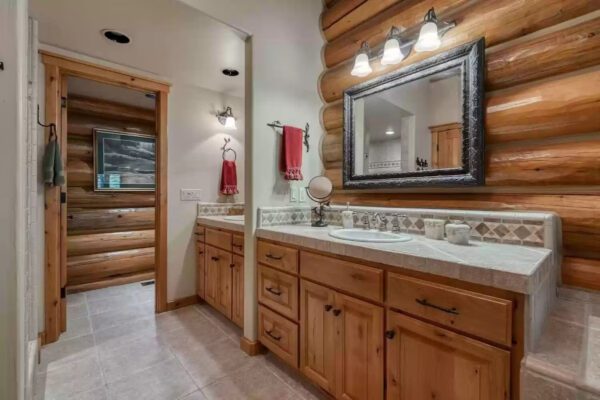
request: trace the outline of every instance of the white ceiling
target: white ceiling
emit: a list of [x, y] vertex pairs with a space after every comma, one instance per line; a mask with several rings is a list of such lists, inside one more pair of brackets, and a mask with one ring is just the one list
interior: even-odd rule
[[[244, 43], [239, 33], [226, 25], [179, 1], [169, 0], [30, 0], [30, 15], [39, 21], [39, 39], [41, 43], [47, 44], [155, 74], [166, 78], [175, 84], [187, 84], [237, 96], [244, 96]], [[108, 41], [100, 33], [101, 29], [114, 29], [125, 33], [133, 39], [130, 44], [120, 45]], [[223, 68], [234, 68], [240, 71], [240, 75], [233, 79], [221, 74]]]

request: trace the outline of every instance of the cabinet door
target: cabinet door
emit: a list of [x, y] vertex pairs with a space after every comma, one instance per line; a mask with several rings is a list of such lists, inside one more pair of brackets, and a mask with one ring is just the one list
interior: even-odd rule
[[387, 400], [435, 399], [456, 400], [505, 400], [509, 398], [509, 374], [510, 356], [509, 352], [395, 312], [389, 312], [387, 324]]
[[196, 291], [198, 296], [203, 299], [205, 298], [205, 265], [206, 261], [205, 252], [205, 247], [204, 243], [197, 242], [196, 247], [196, 266], [197, 264], [196, 272], [197, 276], [196, 285]]
[[300, 348], [300, 369], [307, 377], [330, 393], [335, 393], [335, 327], [333, 313], [335, 296], [333, 291], [324, 287], [302, 280], [301, 287], [300, 325], [301, 329]]
[[243, 327], [244, 305], [244, 258], [237, 255], [233, 255], [232, 286], [232, 319], [238, 326]]
[[219, 263], [218, 262], [219, 250], [211, 246], [205, 246], [205, 300], [214, 307], [216, 307], [218, 294]]
[[229, 252], [207, 245], [206, 248], [206, 270], [205, 297], [206, 301], [219, 311], [229, 318], [231, 318], [232, 302], [232, 256]]
[[[335, 292], [335, 307], [332, 311], [335, 319], [336, 333], [336, 399], [368, 400], [383, 399], [384, 394], [384, 350], [383, 346], [384, 328], [384, 308]], [[413, 397], [412, 399], [419, 399], [419, 397]]]

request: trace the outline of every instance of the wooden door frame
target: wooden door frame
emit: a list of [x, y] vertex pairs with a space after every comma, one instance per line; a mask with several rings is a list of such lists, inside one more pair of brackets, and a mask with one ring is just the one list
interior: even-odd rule
[[[45, 66], [45, 124], [55, 123], [59, 133], [66, 132], [65, 120], [61, 112], [61, 97], [63, 81], [66, 77], [79, 77], [145, 92], [152, 92], [156, 94], [156, 131], [157, 147], [155, 205], [155, 308], [157, 313], [167, 311], [167, 139], [167, 107], [170, 84], [120, 71], [113, 68], [93, 64], [45, 51], [40, 51], [42, 62]], [[42, 336], [43, 343], [50, 343], [56, 341], [63, 329], [60, 322], [64, 320], [66, 306], [61, 298], [61, 206], [60, 195], [62, 187], [45, 187], [45, 243], [44, 284], [44, 318], [45, 324]], [[61, 135], [61, 141], [65, 141], [63, 148], [63, 163], [66, 159], [66, 135]], [[46, 143], [49, 137], [46, 131]]]

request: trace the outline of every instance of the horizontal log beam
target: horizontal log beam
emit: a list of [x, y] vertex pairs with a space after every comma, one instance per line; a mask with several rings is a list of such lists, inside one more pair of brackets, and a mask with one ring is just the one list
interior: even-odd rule
[[76, 113], [80, 114], [126, 121], [136, 121], [148, 123], [155, 123], [155, 110], [142, 108], [111, 101], [103, 100], [81, 96], [70, 95], [67, 104], [69, 114]]
[[111, 252], [141, 248], [152, 247], [155, 243], [155, 230], [142, 230], [136, 231], [105, 233], [81, 235], [67, 236], [67, 254], [69, 257]]
[[67, 203], [69, 208], [122, 208], [153, 207], [155, 204], [155, 192], [95, 192], [92, 187], [82, 187], [68, 186]]
[[331, 6], [322, 13], [321, 20], [321, 26], [323, 30], [325, 30], [361, 5], [369, 0], [342, 0]]
[[67, 293], [71, 294], [86, 291], [100, 289], [108, 287], [122, 285], [131, 283], [147, 281], [155, 279], [155, 273], [153, 269], [152, 269], [138, 273], [127, 274], [100, 280], [94, 282], [67, 286]]
[[324, 106], [322, 113], [322, 124], [326, 131], [332, 130], [344, 127], [343, 126], [344, 108], [343, 102], [337, 102]]
[[144, 208], [106, 209], [95, 209], [91, 210], [79, 209], [69, 209], [67, 213], [67, 229], [68, 235], [74, 235], [91, 233], [114, 232], [119, 232], [135, 230], [146, 230], [154, 228], [155, 212], [154, 206]]
[[94, 187], [94, 174], [93, 163], [91, 160], [73, 159], [67, 159], [66, 169], [67, 181], [68, 186], [89, 187]]
[[562, 278], [563, 284], [585, 288], [593, 290], [600, 290], [600, 260], [593, 260], [581, 258], [566, 257], [563, 261], [562, 270]]
[[147, 134], [150, 135], [155, 135], [155, 123], [133, 121], [129, 120], [125, 121], [118, 120], [79, 114], [69, 114], [68, 118], [67, 127], [69, 137], [75, 135], [79, 136], [92, 137], [94, 129], [106, 129], [124, 132]]
[[68, 257], [67, 262], [67, 285], [73, 285], [93, 282], [97, 280], [114, 276], [125, 274], [145, 271], [154, 267], [155, 257], [154, 255], [155, 251], [153, 246], [149, 248], [136, 249], [121, 251], [78, 256]]
[[72, 137], [68, 137], [67, 146], [67, 158], [73, 160], [78, 160], [93, 161], [93, 147], [91, 138], [76, 137], [70, 136]]
[[[379, 60], [374, 60], [371, 64], [374, 72], [365, 78], [355, 77], [350, 74], [352, 67], [352, 58], [358, 47], [352, 45], [340, 62], [346, 61], [335, 68], [328, 69], [321, 77], [320, 86], [322, 97], [327, 102], [332, 102], [342, 98], [344, 90], [355, 85], [426, 59], [434, 55], [481, 37], [485, 37], [487, 47], [500, 44], [538, 30], [543, 29], [593, 11], [599, 1], [579, 0], [553, 0], [549, 1], [533, 0], [524, 3], [516, 2], [512, 0], [500, 0], [496, 1], [481, 1], [470, 7], [460, 7], [452, 17], [457, 21], [458, 25], [444, 36], [442, 47], [434, 52], [417, 53], [413, 51], [400, 65], [392, 66], [382, 66]], [[489, 78], [486, 84], [490, 86]]]

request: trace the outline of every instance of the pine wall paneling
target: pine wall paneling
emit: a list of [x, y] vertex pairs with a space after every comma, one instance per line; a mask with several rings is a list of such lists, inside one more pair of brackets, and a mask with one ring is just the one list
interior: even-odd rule
[[70, 96], [68, 100], [67, 177], [68, 185], [67, 236], [67, 286], [70, 291], [87, 290], [153, 278], [155, 259], [155, 194], [151, 192], [93, 192], [93, 150], [92, 133], [94, 128], [104, 128], [135, 133], [155, 134], [155, 110], [147, 110], [113, 102], [78, 96]]
[[[339, 0], [326, 2], [321, 24], [327, 42], [324, 49], [325, 70], [318, 84], [324, 101], [322, 123], [327, 133], [321, 145], [326, 175], [333, 179], [336, 190], [333, 202], [369, 205], [494, 210], [548, 211], [557, 213], [562, 219], [564, 259], [562, 269], [563, 283], [600, 290], [600, 132], [600, 0], [439, 0], [367, 1]], [[486, 184], [484, 188], [462, 189], [433, 193], [416, 190], [397, 192], [344, 191], [342, 187], [343, 129], [343, 91], [354, 85], [425, 59], [435, 53], [413, 53], [398, 66], [382, 66], [377, 59], [372, 61], [373, 73], [366, 79], [350, 76], [354, 55], [364, 40], [368, 41], [375, 54], [379, 51], [392, 25], [399, 27], [408, 35], [416, 35], [424, 15], [430, 7], [434, 7], [440, 19], [456, 20], [457, 27], [445, 34], [440, 52], [485, 36], [486, 42]]]

